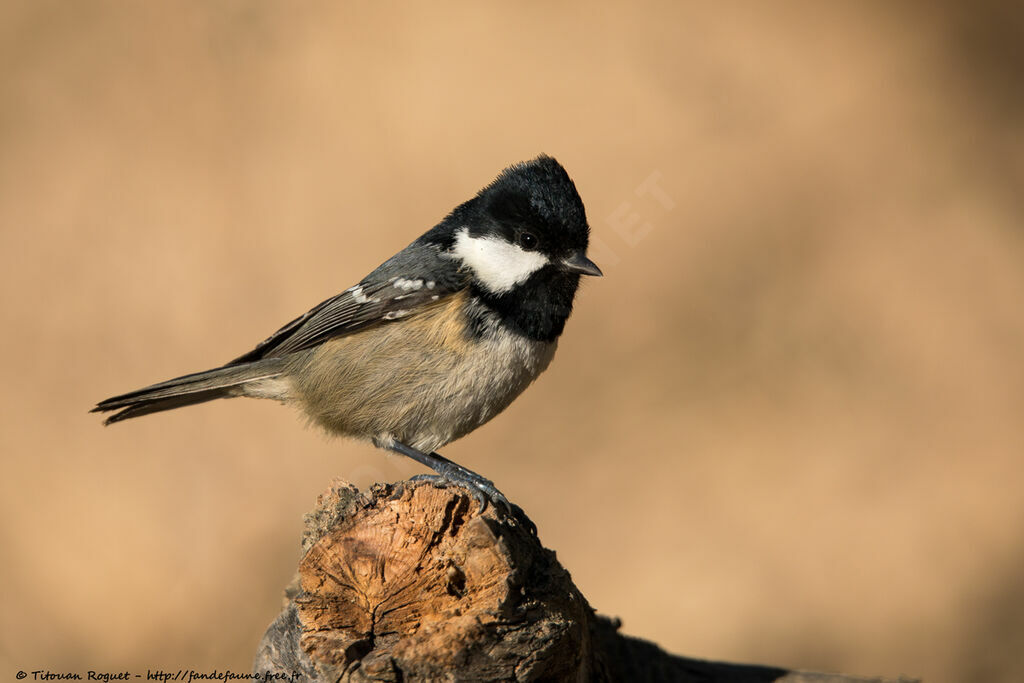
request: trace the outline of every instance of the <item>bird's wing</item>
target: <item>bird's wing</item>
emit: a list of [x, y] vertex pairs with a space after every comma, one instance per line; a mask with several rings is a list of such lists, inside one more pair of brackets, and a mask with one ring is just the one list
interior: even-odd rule
[[375, 324], [394, 321], [409, 317], [426, 307], [464, 288], [467, 282], [466, 274], [459, 270], [457, 263], [444, 255], [433, 245], [414, 243], [376, 269], [358, 284], [319, 304], [303, 315], [288, 323], [249, 352], [233, 360], [229, 365], [249, 362], [268, 357], [277, 357], [313, 347], [330, 338], [349, 334]]

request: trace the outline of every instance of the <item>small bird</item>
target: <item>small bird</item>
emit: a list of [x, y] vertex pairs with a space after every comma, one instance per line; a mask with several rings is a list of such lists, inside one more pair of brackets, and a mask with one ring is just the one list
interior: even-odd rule
[[566, 171], [555, 159], [544, 155], [508, 168], [470, 200], [458, 206], [438, 224], [378, 267], [358, 283], [283, 326], [251, 351], [220, 367], [175, 378], [99, 402], [91, 412], [116, 411], [105, 424], [216, 399], [242, 396], [273, 399], [296, 407], [326, 432], [368, 440], [380, 448], [400, 453], [436, 471], [438, 483], [464, 485], [482, 502], [509, 503], [490, 480], [438, 454], [435, 450], [465, 435], [500, 413], [549, 365], [572, 307], [581, 275], [600, 276], [602, 271], [587, 257], [589, 229], [582, 200]]

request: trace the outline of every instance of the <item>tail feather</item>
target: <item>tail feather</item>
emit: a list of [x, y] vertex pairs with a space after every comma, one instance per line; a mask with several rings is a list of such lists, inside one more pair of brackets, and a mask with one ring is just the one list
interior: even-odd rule
[[104, 420], [106, 425], [135, 417], [217, 399], [241, 395], [241, 386], [248, 383], [277, 377], [281, 372], [281, 359], [266, 359], [250, 363], [229, 366], [183, 376], [162, 382], [137, 390], [109, 398], [98, 403], [90, 412], [120, 411]]
[[[109, 425], [127, 419], [204, 402], [215, 399], [228, 397], [232, 394], [222, 389], [216, 389], [162, 399], [144, 400], [124, 408], [104, 420], [104, 425]], [[96, 407], [92, 412], [104, 410], [118, 410], [115, 408], [102, 408]]]

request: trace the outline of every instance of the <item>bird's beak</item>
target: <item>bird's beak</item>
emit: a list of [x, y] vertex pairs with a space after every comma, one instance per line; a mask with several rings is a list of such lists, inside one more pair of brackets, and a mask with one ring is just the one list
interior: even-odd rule
[[585, 256], [584, 252], [578, 252], [560, 262], [566, 271], [584, 275], [597, 276], [602, 276], [603, 274], [599, 267]]

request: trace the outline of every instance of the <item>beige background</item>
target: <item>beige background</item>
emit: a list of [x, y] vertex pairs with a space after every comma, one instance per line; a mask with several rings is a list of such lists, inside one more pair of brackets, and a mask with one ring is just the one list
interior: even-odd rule
[[623, 618], [625, 630], [682, 654], [797, 667], [927, 676], [930, 681], [1018, 681], [1024, 662], [1024, 306], [1022, 18], [983, 1], [969, 11], [933, 3], [469, 4], [453, 6], [198, 1], [177, 3], [7, 2], [0, 5], [0, 232], [3, 360], [0, 503], [0, 670], [246, 669], [296, 562], [302, 515], [335, 475], [363, 484], [409, 477], [420, 469], [359, 443], [329, 440], [269, 401], [219, 402], [104, 429], [86, 410], [99, 398], [232, 359], [306, 308], [352, 284], [512, 163], [546, 151], [564, 162], [586, 202], [603, 279], [587, 282], [551, 370], [500, 418], [444, 452], [487, 475], [526, 509], [597, 610]]

